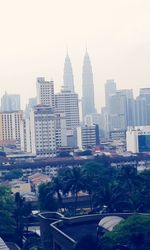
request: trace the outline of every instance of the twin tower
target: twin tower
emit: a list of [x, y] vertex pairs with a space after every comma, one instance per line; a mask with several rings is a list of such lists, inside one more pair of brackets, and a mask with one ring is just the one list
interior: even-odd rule
[[[94, 99], [94, 92], [93, 75], [91, 63], [87, 50], [86, 50], [83, 63], [82, 74], [82, 111], [83, 119], [86, 115], [91, 114], [92, 114], [96, 112], [95, 108]], [[68, 53], [67, 54], [65, 60], [64, 68], [64, 72], [63, 79], [64, 88], [74, 92], [74, 79], [72, 67], [70, 59]]]

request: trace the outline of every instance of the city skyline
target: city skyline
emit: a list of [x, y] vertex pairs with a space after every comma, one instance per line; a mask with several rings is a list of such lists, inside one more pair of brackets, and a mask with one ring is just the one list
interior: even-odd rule
[[149, 32], [150, 18], [149, 14], [150, 4], [149, 0], [123, 0], [87, 1], [83, 0], [71, 1], [65, 0], [62, 2], [57, 0], [53, 1], [49, 0], [39, 1], [34, 0], [22, 2], [15, 0], [11, 2], [7, 0], [1, 3], [0, 18], [1, 19], [0, 26], [1, 30], [0, 63], [1, 72], [0, 77], [0, 85], [1, 87], [0, 98], [6, 90], [9, 94], [21, 94], [22, 106], [24, 108], [28, 98], [35, 96], [36, 91], [35, 84], [36, 78], [42, 76], [48, 79], [53, 78], [56, 91], [59, 92], [63, 82], [63, 68], [67, 47], [72, 64], [74, 75], [75, 91], [81, 95], [82, 83], [82, 64], [86, 46], [90, 56], [93, 70], [96, 107], [98, 111], [104, 104], [104, 84], [107, 79], [115, 79], [119, 89], [126, 88], [133, 88], [136, 96], [140, 87], [149, 87], [150, 76], [149, 72], [150, 58], [150, 37]]

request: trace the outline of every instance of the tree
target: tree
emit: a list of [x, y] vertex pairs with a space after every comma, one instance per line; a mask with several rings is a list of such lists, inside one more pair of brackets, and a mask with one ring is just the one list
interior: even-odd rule
[[58, 204], [57, 200], [54, 196], [54, 194], [51, 183], [42, 183], [39, 187], [39, 194], [38, 198], [41, 211], [42, 210], [53, 211], [57, 211], [58, 209]]
[[61, 171], [61, 175], [63, 186], [63, 194], [69, 194], [67, 193], [71, 192], [73, 196], [74, 194], [75, 199], [74, 206], [74, 212], [76, 215], [77, 203], [79, 190], [80, 191], [84, 189], [83, 177], [81, 167], [78, 167], [76, 166], [72, 168], [66, 168], [63, 170], [63, 174]]
[[0, 236], [1, 236], [7, 239], [8, 238], [14, 238], [15, 228], [15, 221], [13, 218], [14, 207], [15, 208], [14, 202], [12, 197], [10, 188], [7, 187], [3, 185], [0, 185]]
[[130, 204], [129, 200], [127, 197], [126, 190], [122, 187], [114, 180], [110, 180], [110, 181], [98, 187], [94, 194], [94, 198], [95, 205], [96, 205], [102, 208], [104, 206], [108, 207], [107, 208], [107, 211], [111, 213], [114, 212], [123, 212], [124, 209], [129, 209], [131, 205]]
[[112, 232], [109, 232], [104, 235], [102, 239], [102, 249], [107, 249], [109, 250], [116, 249], [118, 248], [114, 248], [119, 244], [120, 246], [124, 246], [124, 249], [141, 250], [149, 250], [150, 244], [150, 237], [149, 239], [150, 231], [150, 216], [146, 215], [134, 215], [129, 217], [129, 218], [122, 222], [114, 228]]
[[17, 169], [15, 170], [16, 169], [9, 171], [3, 178], [6, 180], [18, 179], [22, 177], [23, 173], [22, 170]]
[[104, 164], [92, 161], [90, 162], [85, 164], [82, 169], [84, 186], [85, 190], [88, 192], [90, 199], [90, 203], [91, 211], [93, 208], [93, 199], [96, 199], [98, 191], [99, 190], [105, 186], [113, 176], [113, 170], [105, 166], [104, 165]]

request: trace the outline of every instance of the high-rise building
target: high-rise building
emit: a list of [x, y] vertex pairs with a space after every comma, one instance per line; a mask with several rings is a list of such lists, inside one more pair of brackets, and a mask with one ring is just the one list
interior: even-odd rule
[[[56, 150], [61, 147], [67, 146], [66, 120], [65, 115], [64, 113], [55, 113], [51, 107], [47, 105], [37, 105], [32, 109], [30, 113], [30, 117], [31, 145], [31, 149], [32, 153], [36, 155], [38, 157], [52, 157], [56, 155]], [[28, 123], [26, 126], [28, 130]]]
[[32, 153], [36, 155], [38, 157], [50, 157], [55, 156], [56, 152], [56, 148], [55, 129], [55, 115], [51, 107], [47, 105], [44, 106], [40, 105], [39, 106], [35, 106], [33, 110], [32, 109], [30, 114], [31, 140], [31, 147]]
[[66, 125], [67, 129], [72, 129], [77, 127], [78, 125], [79, 127], [79, 109], [78, 100], [78, 96], [77, 94], [70, 91], [71, 90], [62, 89], [60, 93], [56, 94], [55, 95], [55, 108], [58, 113], [65, 113], [66, 117]]
[[133, 126], [134, 124], [134, 104], [133, 93], [131, 89], [124, 89], [122, 90], [117, 90], [115, 94], [114, 94], [109, 97], [110, 109], [109, 117], [110, 121], [110, 131], [117, 130], [126, 130], [128, 126]]
[[64, 69], [63, 80], [63, 84], [65, 89], [70, 91], [73, 92], [74, 92], [74, 80], [72, 68], [71, 62], [69, 57], [68, 52], [65, 59]]
[[77, 145], [79, 149], [91, 149], [91, 148], [96, 146], [99, 145], [99, 129], [98, 125], [94, 124], [92, 125], [84, 125], [77, 128]]
[[129, 127], [126, 133], [126, 137], [127, 151], [129, 151], [135, 153], [150, 153], [150, 126], [137, 126], [135, 127]]
[[26, 106], [25, 114], [27, 118], [28, 116], [29, 118], [29, 114], [33, 107], [37, 105], [37, 98], [35, 97], [31, 97], [33, 98], [29, 98], [28, 103]]
[[141, 88], [140, 91], [139, 95], [136, 99], [134, 103], [135, 107], [135, 125], [138, 126], [149, 126], [150, 124], [150, 88]]
[[87, 51], [87, 49], [84, 57], [82, 73], [82, 108], [83, 122], [84, 120], [85, 115], [95, 113], [94, 95], [94, 91], [93, 76], [92, 67], [91, 62]]
[[37, 79], [36, 85], [37, 91], [37, 105], [48, 105], [52, 107], [53, 109], [55, 105], [54, 96], [54, 85], [53, 81], [46, 81], [44, 77], [40, 77], [38, 78]]
[[109, 115], [110, 109], [110, 96], [116, 93], [116, 84], [114, 80], [107, 80], [105, 84], [105, 105], [108, 113]]
[[5, 93], [2, 97], [1, 100], [1, 111], [4, 112], [8, 112], [20, 110], [20, 95], [13, 94], [15, 95]]
[[23, 118], [21, 121], [20, 126], [20, 130], [21, 146], [21, 151], [25, 152], [29, 152], [33, 151], [31, 149], [31, 129], [30, 125], [31, 126], [29, 117], [25, 117], [27, 118]]
[[21, 111], [13, 111], [11, 112], [0, 112], [0, 145], [2, 146], [11, 145], [11, 144], [16, 146], [19, 150], [20, 148], [20, 124], [23, 116], [23, 112]]

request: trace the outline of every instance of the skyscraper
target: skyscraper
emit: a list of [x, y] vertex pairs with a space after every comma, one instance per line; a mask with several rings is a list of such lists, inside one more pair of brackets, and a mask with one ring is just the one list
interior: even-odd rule
[[74, 80], [72, 68], [71, 62], [69, 57], [68, 52], [65, 59], [64, 69], [63, 80], [64, 88], [67, 90], [71, 90], [69, 91], [74, 92]]
[[110, 111], [110, 103], [109, 99], [110, 101], [110, 96], [116, 93], [116, 84], [114, 80], [107, 80], [105, 84], [105, 105], [107, 109], [108, 114]]
[[20, 125], [23, 115], [23, 111], [19, 110], [20, 111], [2, 112], [0, 112], [0, 145], [3, 146], [12, 144], [15, 145], [19, 150], [20, 148]]
[[91, 63], [87, 50], [86, 51], [85, 56], [84, 56], [82, 76], [82, 108], [83, 122], [84, 120], [85, 115], [95, 113], [94, 95], [93, 75]]
[[43, 77], [39, 77], [38, 76], [36, 85], [37, 89], [37, 104], [40, 105], [48, 105], [52, 107], [53, 109], [55, 105], [54, 100], [54, 85], [53, 81], [45, 81], [45, 78]]
[[66, 115], [66, 123], [67, 129], [73, 129], [79, 126], [79, 111], [78, 100], [78, 96], [77, 94], [65, 89], [62, 89], [60, 93], [56, 94], [55, 95], [55, 106], [56, 112], [63, 113], [67, 114]]
[[13, 94], [15, 95], [5, 93], [2, 97], [1, 100], [1, 111], [4, 112], [8, 112], [20, 110], [20, 95]]

